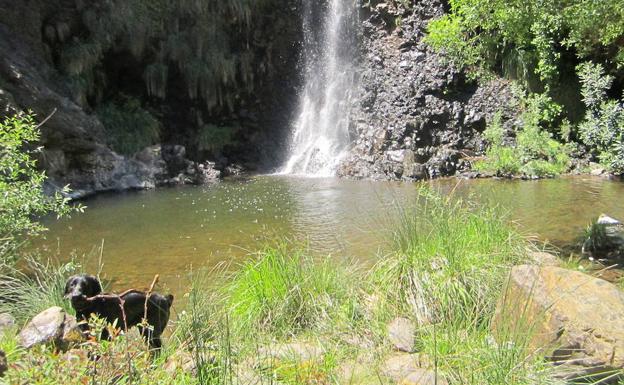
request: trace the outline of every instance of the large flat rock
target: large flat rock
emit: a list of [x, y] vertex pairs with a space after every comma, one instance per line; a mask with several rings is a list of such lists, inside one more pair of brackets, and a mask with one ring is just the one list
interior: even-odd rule
[[624, 292], [609, 282], [578, 272], [552, 266], [534, 266], [524, 265], [512, 268], [507, 287], [506, 294], [499, 302], [493, 326], [498, 341], [521, 340], [524, 336], [530, 349], [540, 351], [557, 364], [575, 369], [569, 372], [600, 376], [601, 373], [624, 368]]

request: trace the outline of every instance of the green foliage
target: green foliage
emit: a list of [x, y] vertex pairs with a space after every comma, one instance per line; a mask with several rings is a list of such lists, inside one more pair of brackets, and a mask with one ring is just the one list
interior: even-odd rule
[[[533, 94], [525, 98], [525, 111], [522, 116], [523, 127], [516, 132], [516, 145], [507, 144], [503, 142], [503, 131], [501, 118], [498, 113], [484, 133], [484, 138], [491, 144], [485, 154], [486, 159], [475, 163], [475, 169], [495, 173], [501, 175], [516, 175], [521, 174], [540, 177], [560, 175], [568, 170], [570, 162], [568, 147], [553, 139], [553, 135], [541, 127], [553, 127], [558, 120], [561, 113], [561, 107], [544, 94]], [[551, 131], [561, 132], [562, 129], [557, 130], [550, 128]]]
[[146, 110], [142, 108], [140, 102], [136, 99], [129, 97], [125, 97], [118, 102], [110, 102], [100, 107], [97, 111], [99, 117], [106, 129], [108, 143], [112, 149], [122, 154], [132, 155], [150, 145], [158, 143], [160, 132], [160, 122]]
[[495, 69], [501, 65], [501, 58], [511, 51], [522, 52], [525, 61], [530, 62], [531, 71], [548, 83], [556, 81], [558, 76], [564, 51], [571, 48], [579, 58], [602, 58], [611, 64], [621, 66], [624, 62], [624, 49], [621, 45], [621, 41], [624, 36], [624, 2], [620, 0], [600, 0], [594, 1], [582, 0], [560, 1], [527, 0], [450, 0], [451, 12], [430, 24], [427, 40], [434, 48], [446, 50], [460, 65], [478, 67], [486, 70]]
[[611, 172], [618, 174], [624, 173], [624, 103], [620, 100], [613, 100], [607, 99], [607, 93], [613, 81], [613, 77], [605, 75], [603, 66], [587, 62], [578, 66], [578, 70], [581, 81], [583, 100], [587, 107], [586, 120], [579, 125], [580, 139], [597, 154], [602, 164], [606, 166]]
[[14, 334], [4, 333], [0, 338], [0, 349], [6, 352], [11, 368], [3, 378], [9, 384], [47, 385], [52, 384], [123, 384], [146, 385], [196, 385], [200, 383], [189, 373], [178, 371], [172, 375], [163, 368], [165, 357], [155, 358], [153, 354], [146, 349], [142, 337], [135, 333], [117, 336], [112, 342], [104, 341], [97, 343], [88, 342], [67, 354], [60, 354], [54, 347], [42, 345], [28, 350], [20, 347]]
[[353, 287], [353, 279], [344, 267], [329, 258], [317, 261], [299, 250], [290, 250], [285, 243], [274, 247], [267, 248], [258, 255], [258, 259], [243, 264], [231, 281], [223, 288], [227, 298], [227, 306], [235, 330], [256, 330], [267, 331], [279, 336], [293, 335], [306, 330], [319, 330], [330, 325], [340, 319], [352, 319], [356, 314]]
[[[34, 218], [50, 213], [56, 213], [59, 217], [70, 213], [72, 209], [67, 205], [68, 201], [61, 193], [57, 193], [53, 196], [49, 197], [44, 194], [43, 186], [46, 179], [45, 174], [37, 169], [36, 159], [41, 149], [36, 147], [40, 135], [39, 128], [36, 124], [32, 114], [9, 116], [0, 123], [0, 242], [17, 243], [16, 237], [26, 234], [32, 236], [40, 233], [45, 229]], [[67, 186], [62, 192], [69, 192]]]

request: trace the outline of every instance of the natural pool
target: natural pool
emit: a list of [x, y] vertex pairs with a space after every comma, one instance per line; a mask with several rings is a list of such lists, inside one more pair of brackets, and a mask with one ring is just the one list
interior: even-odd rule
[[[79, 254], [92, 254], [86, 267], [93, 273], [100, 253], [93, 250], [103, 244], [102, 258], [104, 275], [113, 280], [115, 288], [147, 287], [155, 274], [160, 274], [162, 283], [175, 293], [182, 293], [187, 284], [186, 275], [189, 270], [215, 266], [220, 263], [240, 261], [268, 240], [280, 237], [307, 242], [314, 253], [331, 254], [337, 258], [352, 258], [368, 264], [383, 255], [392, 221], [392, 211], [399, 205], [407, 205], [415, 198], [419, 185], [412, 183], [358, 181], [330, 178], [321, 179], [274, 176], [260, 176], [247, 179], [229, 180], [211, 186], [170, 188], [120, 194], [100, 195], [85, 202], [86, 212], [63, 220], [48, 219], [45, 223], [50, 229], [45, 239], [36, 245], [51, 250], [64, 260], [74, 250]], [[559, 246], [571, 245], [591, 220], [603, 212], [624, 219], [624, 183], [589, 177], [566, 177], [539, 181], [475, 180], [444, 179], [426, 183], [445, 194], [452, 193], [478, 204], [496, 203], [505, 210], [524, 233]]]

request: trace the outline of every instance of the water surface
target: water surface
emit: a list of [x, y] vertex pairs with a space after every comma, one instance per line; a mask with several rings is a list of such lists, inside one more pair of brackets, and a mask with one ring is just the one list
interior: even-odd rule
[[[101, 195], [84, 202], [88, 207], [84, 213], [59, 221], [49, 219], [46, 223], [50, 230], [41, 245], [66, 258], [74, 250], [79, 254], [86, 254], [103, 243], [104, 275], [113, 280], [115, 289], [148, 286], [155, 274], [161, 274], [163, 283], [176, 293], [184, 292], [188, 270], [214, 266], [221, 263], [242, 261], [270, 238], [281, 237], [308, 242], [312, 251], [321, 254], [331, 254], [335, 258], [353, 258], [369, 264], [384, 253], [390, 219], [388, 215], [397, 204], [405, 205], [414, 200], [419, 184], [408, 183], [359, 181], [330, 178], [300, 178], [281, 176], [264, 176], [243, 180], [231, 180], [210, 186], [171, 188], [111, 195]], [[571, 244], [591, 220], [601, 213], [624, 218], [624, 183], [589, 177], [569, 177], [540, 181], [463, 180], [451, 179], [428, 182], [447, 195], [450, 191], [478, 204], [495, 203], [509, 211], [510, 217], [523, 232], [560, 246]], [[93, 272], [97, 258], [91, 258], [87, 268]]]

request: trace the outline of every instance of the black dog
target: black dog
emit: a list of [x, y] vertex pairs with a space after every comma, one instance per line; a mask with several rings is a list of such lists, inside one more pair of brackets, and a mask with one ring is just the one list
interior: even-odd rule
[[[72, 277], [67, 281], [65, 289], [65, 298], [69, 298], [79, 321], [88, 321], [92, 313], [112, 324], [116, 322], [117, 327], [128, 328], [139, 325], [141, 333], [146, 339], [152, 348], [160, 348], [162, 344], [160, 337], [169, 321], [170, 310], [173, 300], [173, 295], [164, 296], [156, 293], [151, 293], [147, 302], [147, 312], [145, 308], [148, 294], [137, 290], [130, 290], [118, 295], [102, 294], [102, 286], [96, 277], [89, 275], [77, 275]], [[148, 330], [140, 325], [145, 317], [153, 330]], [[102, 338], [109, 338], [106, 329], [103, 333]], [[88, 328], [85, 322], [84, 329]]]

